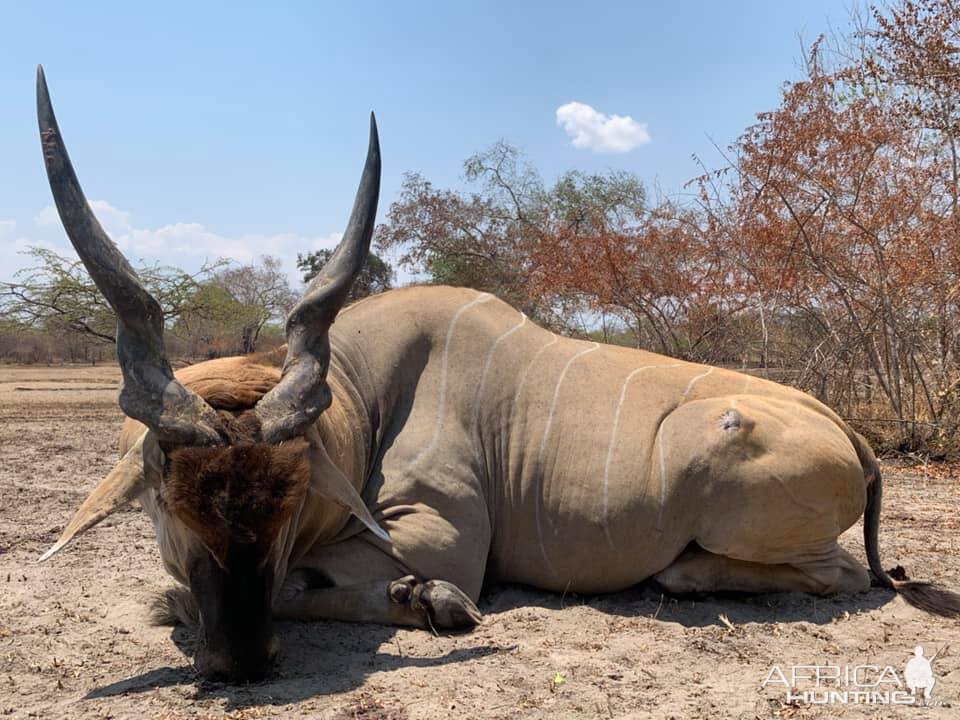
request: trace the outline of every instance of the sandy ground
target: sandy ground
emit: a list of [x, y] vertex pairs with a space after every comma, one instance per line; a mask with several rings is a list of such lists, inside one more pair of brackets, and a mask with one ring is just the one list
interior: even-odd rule
[[[147, 518], [136, 507], [118, 513], [45, 565], [34, 561], [52, 543], [74, 509], [114, 461], [119, 413], [115, 404], [118, 376], [112, 368], [0, 368], [0, 717], [143, 718], [326, 718], [374, 720], [457, 717], [752, 718], [858, 717], [960, 718], [960, 622], [923, 615], [886, 590], [835, 598], [792, 596], [666, 598], [650, 585], [602, 597], [562, 596], [514, 587], [491, 589], [482, 600], [485, 622], [472, 634], [435, 637], [428, 632], [338, 623], [280, 624], [283, 655], [276, 677], [260, 684], [233, 686], [200, 681], [189, 664], [193, 638], [186, 630], [151, 627], [145, 621], [146, 598], [168, 585]], [[960, 484], [952, 471], [887, 467], [882, 544], [885, 565], [903, 564], [913, 576], [932, 578], [960, 590]], [[788, 701], [782, 683], [760, 687], [775, 664], [788, 673], [791, 665], [891, 665], [899, 675], [917, 643], [929, 654], [948, 643], [934, 663], [936, 707], [845, 705], [813, 706]], [[859, 525], [841, 538], [846, 547], [863, 559]]]

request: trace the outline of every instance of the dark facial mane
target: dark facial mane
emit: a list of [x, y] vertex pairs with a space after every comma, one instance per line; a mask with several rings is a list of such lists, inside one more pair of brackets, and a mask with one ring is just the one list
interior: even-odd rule
[[210, 550], [222, 558], [229, 544], [254, 544], [266, 548], [273, 541], [283, 522], [306, 491], [309, 483], [309, 467], [305, 459], [307, 443], [299, 438], [276, 446], [261, 444], [245, 444], [221, 448], [180, 448], [171, 452], [164, 478], [164, 494], [168, 509], [198, 534]]

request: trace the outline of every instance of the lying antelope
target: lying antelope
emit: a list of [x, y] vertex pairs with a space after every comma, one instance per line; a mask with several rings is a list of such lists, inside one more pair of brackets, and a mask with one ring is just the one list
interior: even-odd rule
[[481, 621], [475, 604], [484, 581], [518, 581], [550, 590], [594, 593], [618, 590], [652, 577], [669, 591], [799, 591], [829, 593], [867, 590], [868, 572], [836, 541], [862, 514], [868, 563], [877, 580], [923, 609], [946, 615], [960, 615], [960, 596], [925, 583], [893, 580], [881, 565], [877, 546], [882, 482], [875, 457], [865, 441], [825, 405], [797, 390], [726, 370], [673, 360], [656, 354], [560, 337], [541, 328], [495, 297], [468, 289], [421, 287], [392, 291], [340, 310], [368, 252], [378, 201], [381, 153], [372, 116], [367, 157], [349, 224], [337, 250], [287, 317], [285, 361], [256, 356], [212, 360], [173, 373], [164, 350], [162, 310], [93, 216], [77, 181], [55, 119], [41, 68], [38, 75], [38, 111], [44, 158], [57, 209], [72, 244], [118, 317], [117, 349], [124, 382], [118, 402], [128, 418], [120, 434], [121, 461], [91, 493], [43, 560], [126, 503], [138, 499], [154, 523], [164, 565], [182, 588], [167, 595], [170, 611], [203, 627], [195, 664], [205, 675], [243, 681], [264, 676], [275, 654], [272, 619], [331, 619], [441, 628], [466, 628]]

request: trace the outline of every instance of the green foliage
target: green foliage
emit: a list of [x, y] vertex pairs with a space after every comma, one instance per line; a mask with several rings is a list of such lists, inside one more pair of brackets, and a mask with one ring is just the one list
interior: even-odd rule
[[[348, 296], [348, 301], [354, 301], [390, 289], [392, 285], [393, 271], [388, 263], [371, 251], [368, 255], [358, 276], [355, 280]], [[307, 284], [316, 276], [333, 255], [333, 249], [323, 249], [304, 254], [297, 254], [297, 267], [302, 273], [303, 282]]]
[[427, 269], [431, 277], [431, 283], [455, 286], [470, 287], [480, 287], [484, 285], [483, 269], [481, 264], [474, 261], [469, 257], [455, 254], [447, 255], [441, 250], [432, 254], [427, 263]]
[[[13, 282], [0, 283], [0, 318], [51, 333], [78, 332], [102, 342], [115, 342], [116, 321], [113, 312], [93, 283], [80, 261], [64, 257], [49, 249], [34, 247], [27, 252], [34, 259], [34, 265], [17, 273]], [[146, 289], [157, 299], [168, 322], [199, 311], [196, 290], [223, 262], [204, 265], [198, 273], [191, 274], [177, 268], [158, 265], [142, 266], [137, 272]]]
[[624, 227], [634, 223], [644, 211], [646, 195], [642, 184], [635, 175], [620, 170], [594, 174], [572, 171], [561, 176], [549, 189], [535, 168], [528, 163], [519, 149], [502, 141], [464, 161], [464, 178], [478, 189], [471, 193], [437, 189], [420, 174], [406, 174], [399, 199], [390, 206], [386, 222], [377, 228], [375, 242], [378, 248], [398, 251], [400, 264], [416, 273], [428, 274], [432, 283], [465, 286], [494, 293], [542, 321], [554, 324], [556, 310], [534, 295], [531, 280], [536, 264], [534, 257], [541, 238], [559, 225], [582, 229], [595, 226]]
[[[191, 274], [174, 267], [155, 265], [142, 266], [136, 270], [141, 282], [161, 306], [168, 329], [168, 339], [177, 351], [192, 357], [254, 352], [263, 329], [273, 323], [279, 325], [296, 299], [278, 259], [265, 257], [250, 265], [236, 265], [224, 260], [205, 265], [196, 273]], [[115, 343], [116, 316], [90, 278], [80, 261], [64, 257], [49, 249], [33, 248], [28, 252], [34, 261], [33, 266], [18, 273], [13, 282], [0, 283], [0, 330], [5, 338], [13, 337], [11, 327], [23, 341], [19, 350], [11, 346], [10, 351], [20, 357], [28, 346], [36, 349], [38, 336], [50, 340], [49, 346], [31, 352], [30, 357], [57, 356], [74, 358], [91, 356], [76, 342]]]
[[564, 173], [554, 185], [545, 201], [550, 215], [575, 232], [586, 232], [597, 229], [599, 224], [608, 229], [620, 229], [634, 224], [646, 209], [646, 191], [638, 177], [626, 171], [610, 171], [604, 174], [587, 174], [577, 170]]
[[262, 331], [271, 323], [281, 324], [297, 298], [278, 259], [264, 255], [258, 262], [245, 265], [226, 265], [216, 272], [195, 294], [199, 311], [184, 319], [176, 329], [181, 337], [188, 339], [191, 346], [203, 348], [204, 355], [212, 356], [254, 352], [257, 348]]

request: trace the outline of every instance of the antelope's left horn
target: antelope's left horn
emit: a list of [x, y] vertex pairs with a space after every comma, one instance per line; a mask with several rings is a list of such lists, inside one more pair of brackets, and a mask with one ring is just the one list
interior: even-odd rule
[[95, 283], [117, 315], [117, 354], [123, 377], [119, 403], [125, 414], [149, 427], [161, 442], [177, 445], [208, 445], [222, 443], [217, 413], [201, 398], [181, 385], [175, 378], [166, 356], [163, 339], [164, 316], [159, 304], [142, 285], [137, 275], [103, 229], [87, 203], [65, 148], [53, 110], [42, 67], [37, 68], [37, 109], [42, 148], [49, 182], [59, 215], [70, 240]]

